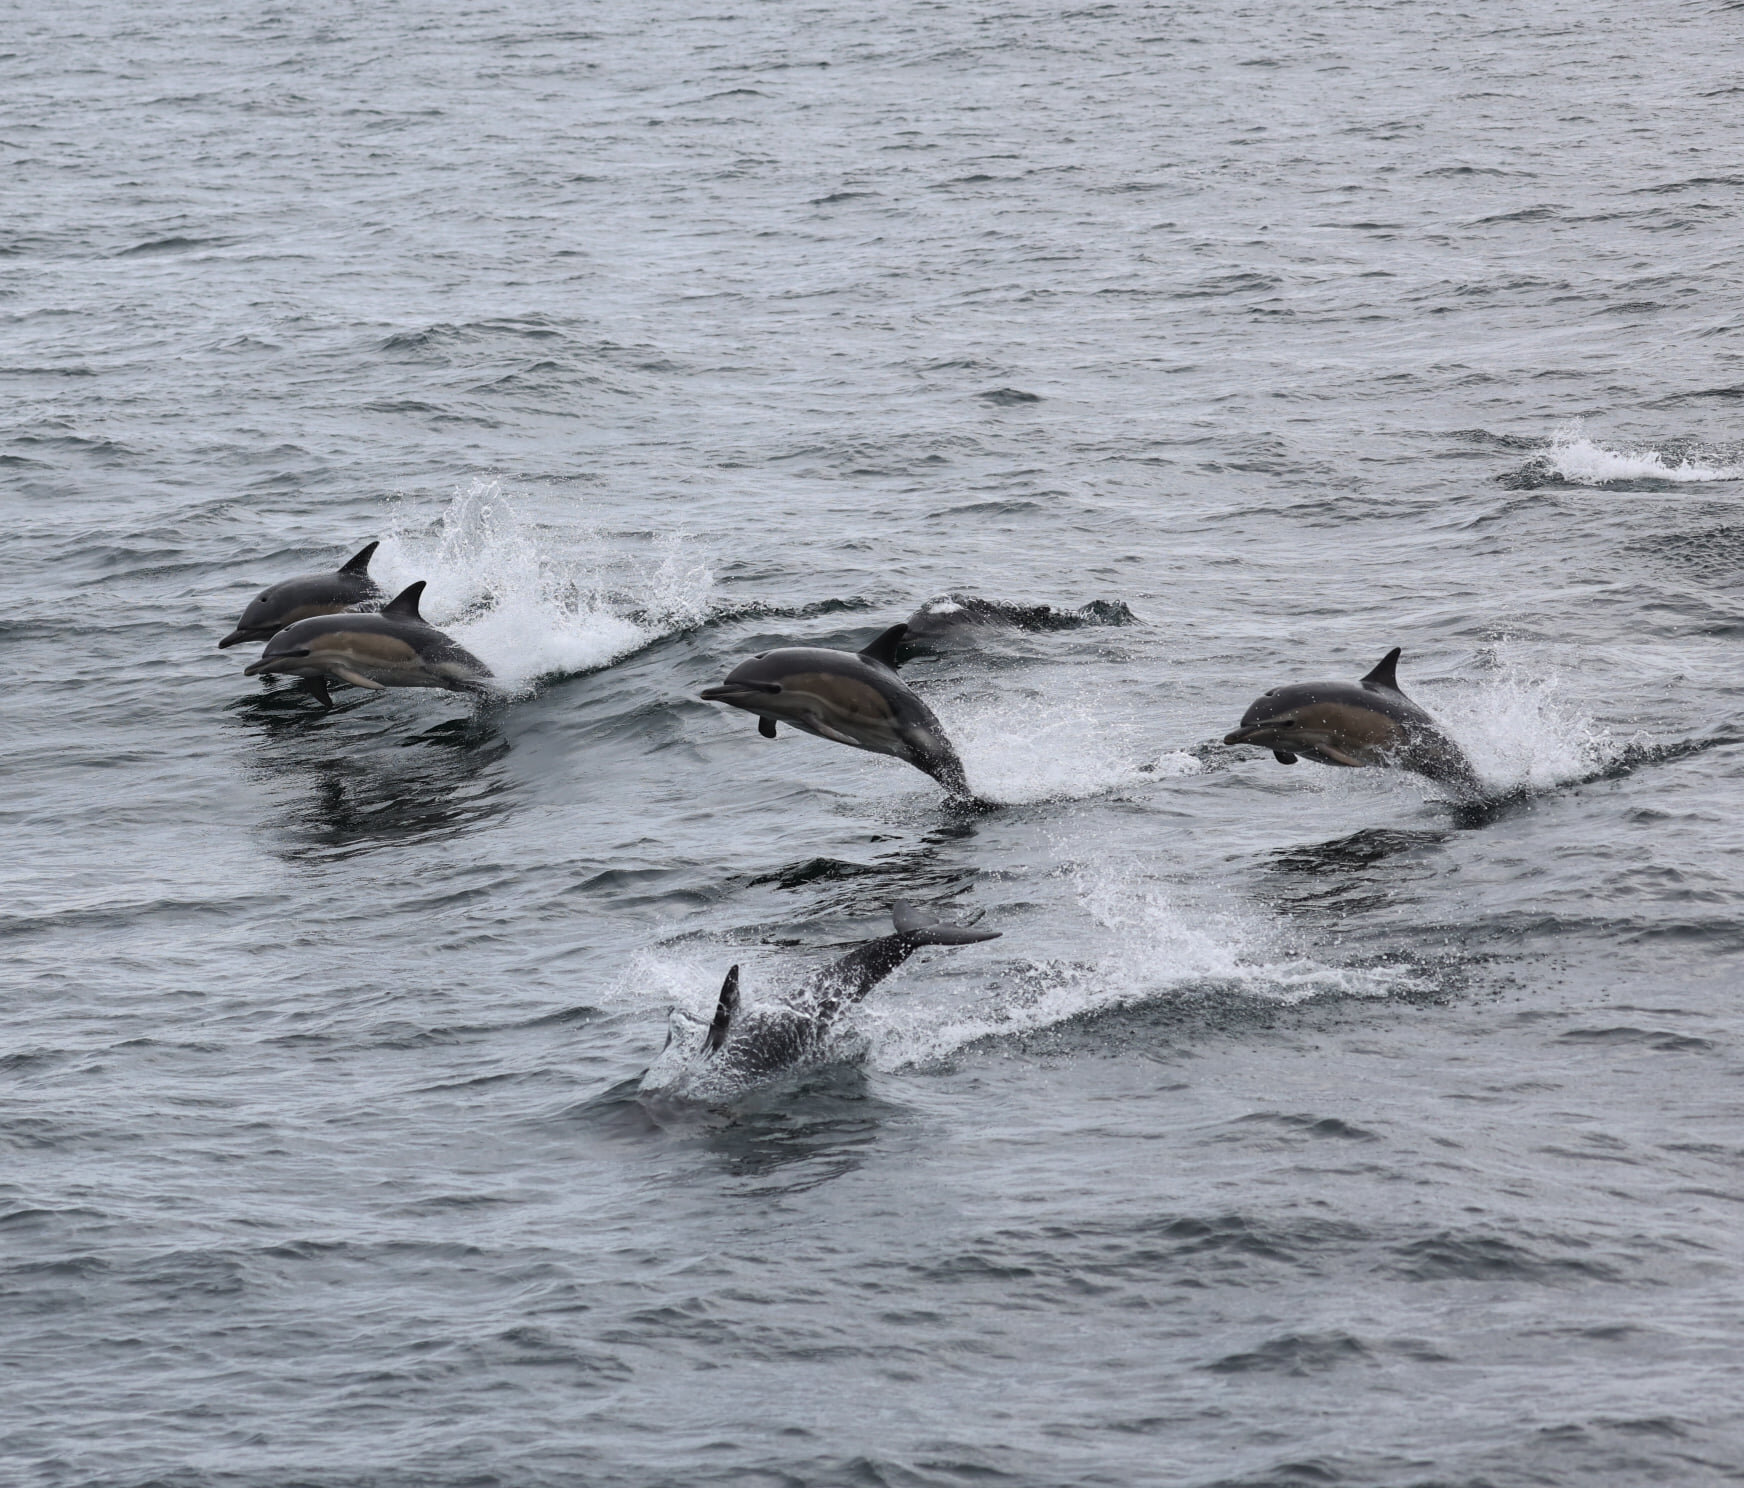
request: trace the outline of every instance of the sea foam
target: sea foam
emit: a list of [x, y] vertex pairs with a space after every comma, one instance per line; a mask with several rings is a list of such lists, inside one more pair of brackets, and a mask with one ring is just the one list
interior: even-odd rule
[[480, 479], [456, 495], [433, 525], [406, 511], [383, 539], [375, 570], [391, 593], [420, 578], [427, 581], [422, 613], [487, 664], [507, 691], [525, 694], [540, 680], [597, 670], [665, 635], [701, 623], [709, 613], [713, 582], [709, 567], [678, 535], [635, 544], [614, 541], [592, 529], [565, 531], [528, 521], [499, 481]]
[[1022, 926], [1004, 926], [1006, 938], [979, 949], [1011, 959], [990, 975], [962, 961], [942, 980], [883, 999], [875, 992], [855, 1018], [871, 1040], [870, 1063], [887, 1070], [927, 1066], [983, 1040], [1037, 1033], [1085, 1017], [1149, 1004], [1205, 1005], [1213, 998], [1273, 1006], [1298, 1004], [1321, 996], [1383, 998], [1420, 989], [1419, 975], [1404, 967], [1352, 967], [1326, 963], [1291, 942], [1285, 929], [1249, 904], [1211, 904], [1137, 863], [1097, 861], [1063, 866], [1058, 872], [1072, 890], [1086, 954], [1039, 959], [1022, 955]]
[[1576, 420], [1557, 429], [1544, 459], [1546, 466], [1564, 481], [1578, 484], [1597, 485], [1646, 480], [1678, 483], [1723, 481], [1744, 478], [1744, 466], [1719, 463], [1703, 463], [1684, 456], [1670, 464], [1663, 453], [1650, 447], [1624, 450], [1607, 449], [1586, 436], [1581, 421]]
[[1422, 700], [1448, 733], [1460, 746], [1487, 787], [1502, 792], [1547, 790], [1596, 775], [1620, 758], [1625, 746], [1563, 692], [1559, 675], [1529, 670], [1524, 664], [1503, 659], [1491, 674], [1466, 686], [1431, 693]]

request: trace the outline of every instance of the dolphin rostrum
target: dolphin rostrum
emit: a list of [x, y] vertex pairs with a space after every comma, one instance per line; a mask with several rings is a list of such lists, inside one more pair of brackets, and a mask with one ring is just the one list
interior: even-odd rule
[[765, 1082], [785, 1070], [829, 1060], [838, 1017], [923, 946], [968, 944], [997, 938], [1000, 932], [947, 924], [903, 901], [893, 905], [894, 933], [870, 941], [820, 971], [791, 999], [742, 1009], [737, 965], [728, 971], [712, 1020], [707, 1023], [677, 1008], [670, 1013], [667, 1045], [641, 1081], [640, 1094], [670, 1099], [717, 1100]]
[[328, 678], [375, 690], [396, 687], [429, 687], [480, 693], [490, 691], [491, 672], [482, 662], [421, 618], [418, 601], [426, 583], [420, 579], [377, 612], [332, 614], [300, 620], [273, 636], [259, 660], [245, 669], [245, 676], [278, 673], [304, 678], [304, 687], [329, 707]]
[[1267, 691], [1248, 708], [1238, 729], [1225, 736], [1225, 745], [1252, 744], [1271, 749], [1279, 763], [1294, 764], [1302, 756], [1323, 764], [1351, 767], [1389, 765], [1411, 770], [1468, 794], [1482, 794], [1482, 784], [1461, 750], [1426, 713], [1399, 690], [1395, 669], [1402, 650], [1394, 647], [1359, 683], [1321, 682], [1290, 685]]
[[955, 797], [972, 798], [961, 762], [933, 712], [896, 674], [897, 651], [907, 627], [900, 623], [882, 633], [858, 653], [814, 647], [789, 647], [762, 653], [738, 665], [721, 685], [705, 689], [700, 696], [757, 714], [761, 735], [773, 739], [778, 722], [851, 747], [896, 757], [924, 771]]
[[298, 576], [270, 586], [247, 605], [233, 631], [217, 643], [220, 649], [246, 642], [266, 641], [285, 627], [302, 619], [343, 612], [359, 605], [384, 598], [385, 593], [369, 574], [368, 565], [379, 543], [373, 540], [335, 572]]

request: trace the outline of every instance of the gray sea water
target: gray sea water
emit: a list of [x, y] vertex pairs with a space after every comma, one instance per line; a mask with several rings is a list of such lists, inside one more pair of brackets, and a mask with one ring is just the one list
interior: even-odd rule
[[[5, 528], [0, 1070], [0, 1480], [36, 1488], [530, 1488], [534, 1485], [1220, 1485], [1224, 1488], [1716, 1484], [1744, 1479], [1744, 428], [1744, 94], [1736, 4], [931, 4], [73, 4], [8, 8], [0, 42], [0, 452]], [[953, 808], [921, 773], [699, 701], [740, 657], [788, 642], [853, 647], [945, 593], [1097, 613], [1114, 624], [979, 630], [906, 666], [996, 810]], [[997, 942], [921, 953], [856, 1011], [860, 1052], [711, 1107], [657, 1108], [636, 1096], [674, 1006], [705, 1016], [731, 962], [755, 1005], [885, 927], [899, 898], [1002, 931]], [[427, 579], [426, 609], [514, 690], [499, 708], [436, 692], [340, 693], [335, 710], [239, 675], [255, 650], [214, 647], [264, 583], [337, 563], [373, 538], [389, 586]], [[1409, 774], [1279, 764], [1217, 743], [1268, 686], [1362, 673], [1397, 644], [1402, 685], [1459, 739], [1503, 803], [1473, 810]]]

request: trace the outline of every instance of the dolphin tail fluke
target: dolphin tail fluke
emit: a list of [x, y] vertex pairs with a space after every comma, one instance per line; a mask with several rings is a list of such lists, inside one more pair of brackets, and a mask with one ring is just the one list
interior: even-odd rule
[[704, 1041], [704, 1051], [710, 1053], [718, 1051], [725, 1042], [740, 1001], [739, 986], [739, 967], [735, 964], [729, 971], [725, 979], [710, 1027]]
[[1003, 932], [973, 929], [971, 924], [944, 924], [935, 916], [905, 901], [900, 901], [891, 908], [896, 931], [917, 945], [955, 945], [976, 943], [998, 938]]
[[906, 635], [908, 627], [905, 621], [884, 631], [859, 652], [860, 658], [886, 667], [894, 671], [898, 666], [898, 648]]
[[379, 540], [370, 542], [339, 569], [339, 573], [363, 576], [367, 576], [370, 561], [379, 544]]
[[1395, 647], [1367, 674], [1359, 680], [1362, 687], [1373, 689], [1378, 688], [1396, 692], [1400, 691], [1396, 675], [1396, 666], [1403, 648]]
[[861, 1000], [877, 984], [922, 947], [963, 945], [997, 938], [1000, 932], [973, 929], [966, 925], [945, 925], [931, 914], [903, 901], [891, 907], [896, 933], [867, 942], [823, 972], [817, 982], [822, 1007], [833, 1013], [838, 1007]]

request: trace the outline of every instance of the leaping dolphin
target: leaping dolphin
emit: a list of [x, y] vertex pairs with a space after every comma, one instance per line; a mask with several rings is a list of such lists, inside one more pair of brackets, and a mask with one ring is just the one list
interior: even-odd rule
[[708, 1024], [677, 1008], [670, 1013], [667, 1044], [653, 1066], [644, 1074], [638, 1093], [663, 1099], [718, 1100], [738, 1094], [788, 1069], [828, 1060], [838, 1017], [923, 946], [977, 943], [999, 937], [1000, 932], [947, 924], [903, 901], [892, 906], [895, 933], [872, 940], [817, 973], [800, 993], [789, 1000], [742, 1009], [737, 964], [728, 971], [712, 1020]]
[[328, 678], [375, 690], [396, 687], [428, 687], [487, 694], [492, 674], [483, 663], [421, 618], [418, 601], [426, 582], [416, 581], [376, 613], [329, 614], [298, 621], [274, 635], [260, 659], [245, 669], [245, 675], [284, 674], [304, 678], [304, 688], [329, 707]]
[[858, 654], [825, 648], [789, 647], [762, 653], [738, 665], [721, 685], [705, 689], [700, 695], [758, 715], [761, 735], [774, 739], [778, 721], [819, 737], [904, 760], [931, 776], [952, 796], [973, 799], [961, 762], [932, 711], [896, 674], [897, 648], [906, 633], [905, 623], [886, 629]]
[[307, 618], [343, 612], [356, 606], [385, 597], [385, 592], [368, 573], [369, 563], [379, 544], [373, 540], [335, 572], [298, 576], [270, 586], [246, 606], [234, 630], [216, 644], [221, 649], [245, 642], [265, 641], [290, 624]]
[[1470, 795], [1482, 794], [1482, 784], [1461, 750], [1424, 711], [1401, 692], [1395, 675], [1401, 648], [1394, 647], [1359, 683], [1315, 682], [1275, 688], [1262, 695], [1247, 710], [1238, 729], [1225, 736], [1225, 745], [1252, 744], [1271, 749], [1279, 763], [1294, 764], [1300, 756], [1328, 765], [1351, 767], [1390, 765], [1410, 770]]

